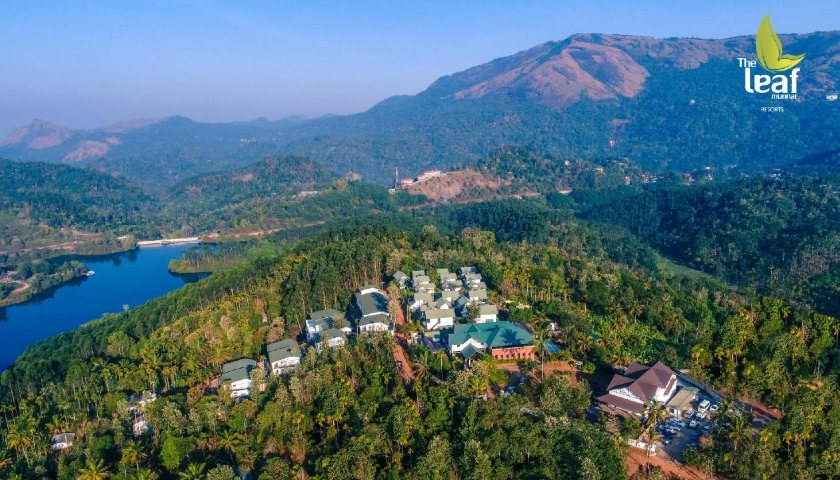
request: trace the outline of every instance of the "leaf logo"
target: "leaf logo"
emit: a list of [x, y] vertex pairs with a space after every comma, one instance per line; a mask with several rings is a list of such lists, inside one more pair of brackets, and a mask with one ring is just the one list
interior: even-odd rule
[[783, 53], [782, 45], [778, 36], [773, 28], [769, 15], [763, 17], [756, 36], [756, 51], [759, 64], [766, 70], [770, 72], [782, 72], [791, 69], [801, 62], [804, 58], [806, 54], [792, 55]]

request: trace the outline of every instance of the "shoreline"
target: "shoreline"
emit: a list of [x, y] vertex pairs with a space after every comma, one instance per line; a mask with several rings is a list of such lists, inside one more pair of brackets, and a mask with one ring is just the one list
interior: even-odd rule
[[200, 237], [184, 237], [182, 238], [163, 239], [157, 240], [153, 240], [137, 241], [136, 244], [137, 248], [151, 247], [160, 246], [175, 245], [188, 244], [201, 243]]

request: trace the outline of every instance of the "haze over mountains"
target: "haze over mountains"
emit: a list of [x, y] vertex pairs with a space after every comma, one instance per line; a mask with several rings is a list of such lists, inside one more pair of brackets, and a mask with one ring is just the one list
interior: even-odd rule
[[237, 168], [274, 153], [303, 153], [340, 174], [355, 173], [369, 180], [391, 183], [395, 166], [409, 176], [431, 167], [446, 168], [478, 159], [505, 144], [528, 145], [561, 158], [629, 158], [652, 172], [736, 165], [745, 169], [767, 169], [839, 146], [840, 103], [827, 101], [825, 94], [836, 90], [840, 72], [840, 31], [780, 36], [787, 50], [807, 53], [800, 76], [800, 101], [786, 103], [783, 114], [769, 114], [759, 109], [765, 100], [744, 92], [743, 73], [734, 59], [754, 56], [753, 36], [717, 40], [653, 38], [621, 35], [579, 34], [558, 42], [550, 42], [441, 78], [417, 95], [388, 98], [364, 113], [313, 119], [214, 124], [196, 122], [183, 117], [135, 121], [95, 130], [72, 130], [40, 120], [9, 134], [0, 146], [0, 156], [20, 160], [34, 160], [87, 166], [136, 181], [148, 187], [170, 186], [198, 174]]

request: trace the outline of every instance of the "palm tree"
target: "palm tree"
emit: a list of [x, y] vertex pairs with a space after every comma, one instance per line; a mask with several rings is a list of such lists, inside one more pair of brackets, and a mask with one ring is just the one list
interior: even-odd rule
[[[752, 429], [748, 421], [744, 415], [734, 415], [731, 421], [726, 434], [726, 438], [731, 444], [733, 448], [733, 454], [737, 453], [738, 447], [742, 444], [745, 439], [749, 438], [752, 434]], [[730, 465], [734, 462], [735, 455], [732, 455]]]
[[105, 480], [109, 475], [103, 461], [100, 458], [95, 461], [88, 459], [84, 468], [81, 469], [77, 480]]
[[179, 478], [186, 480], [202, 480], [204, 476], [206, 465], [205, 463], [190, 463], [184, 472], [179, 473]]
[[536, 349], [541, 361], [541, 380], [544, 380], [544, 367], [546, 352], [547, 351], [545, 343], [547, 336], [546, 332], [542, 329], [538, 329], [535, 333], [534, 338], [536, 345]]
[[649, 469], [650, 467], [649, 459], [652, 452], [653, 446], [655, 441], [662, 437], [656, 433], [656, 427], [658, 423], [668, 417], [668, 413], [663, 403], [653, 399], [648, 406], [647, 415], [644, 424], [644, 435], [647, 439], [646, 456], [646, 468]]
[[229, 453], [231, 461], [235, 461], [233, 454], [240, 443], [240, 439], [239, 435], [229, 430], [225, 430], [221, 435], [218, 446]]
[[444, 361], [448, 362], [448, 358], [445, 350], [441, 348], [436, 353], [435, 351], [435, 356], [438, 361], [439, 369], [440, 374], [441, 372], [441, 380], [443, 379], [442, 377], [443, 371]]
[[488, 380], [485, 376], [481, 375], [473, 374], [469, 379], [469, 384], [470, 390], [474, 397], [478, 397], [485, 393], [487, 389], [488, 385]]
[[137, 470], [132, 480], [157, 480], [158, 476], [156, 473], [148, 469]]
[[139, 465], [139, 463], [145, 456], [137, 442], [133, 440], [128, 440], [122, 448], [122, 452], [120, 463], [124, 465], [129, 465], [137, 469]]
[[413, 365], [415, 377], [415, 389], [419, 390], [421, 385], [424, 384], [428, 376], [432, 359], [431, 353], [427, 350], [422, 350]]
[[6, 441], [7, 446], [17, 451], [18, 455], [23, 454], [26, 463], [29, 464], [28, 448], [32, 446], [32, 436], [27, 432], [22, 432], [16, 424], [14, 428], [10, 429], [7, 434]]

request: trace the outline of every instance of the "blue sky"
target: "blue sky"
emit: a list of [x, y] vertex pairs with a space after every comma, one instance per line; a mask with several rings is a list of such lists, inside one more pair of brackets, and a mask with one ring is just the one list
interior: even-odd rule
[[840, 28], [840, 1], [699, 2], [695, 1], [433, 1], [227, 1], [145, 0], [44, 2], [32, 0], [4, 0], [0, 7], [0, 135], [37, 117], [80, 129], [101, 126], [121, 120], [179, 114], [206, 121], [248, 120], [259, 116], [274, 117], [358, 112], [393, 94], [415, 94], [439, 77], [552, 40], [560, 40], [575, 32], [592, 32], [716, 38], [754, 33], [762, 14], [771, 13], [777, 32], [806, 32]]

